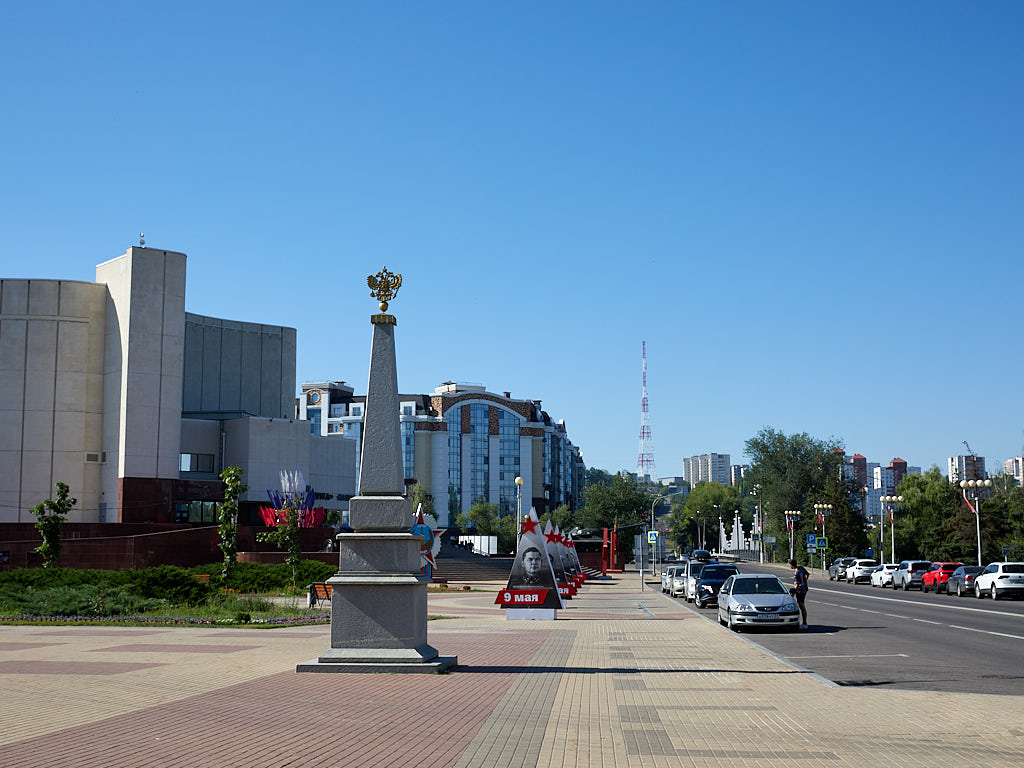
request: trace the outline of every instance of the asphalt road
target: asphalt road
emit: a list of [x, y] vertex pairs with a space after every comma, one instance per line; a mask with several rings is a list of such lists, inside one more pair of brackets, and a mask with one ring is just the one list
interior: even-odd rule
[[[839, 684], [939, 691], [1024, 695], [1024, 601], [959, 598], [942, 594], [898, 591], [830, 581], [818, 571], [812, 573], [807, 603], [809, 628], [796, 634], [765, 629], [745, 631], [743, 636], [797, 665]], [[789, 583], [792, 572], [787, 568], [762, 566], [740, 563], [741, 572], [774, 572]], [[699, 612], [710, 620], [717, 621], [717, 608], [713, 606]]]

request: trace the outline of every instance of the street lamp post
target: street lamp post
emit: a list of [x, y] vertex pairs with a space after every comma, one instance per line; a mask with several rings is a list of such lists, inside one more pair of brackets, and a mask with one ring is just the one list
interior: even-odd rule
[[[992, 482], [990, 478], [985, 480], [961, 480], [959, 484], [961, 488], [965, 500], [976, 516], [977, 548], [978, 567], [982, 566], [981, 540], [980, 531], [980, 506], [984, 490], [992, 487]], [[969, 489], [976, 502], [976, 506], [972, 506], [968, 498], [968, 491]]]
[[[821, 503], [815, 503], [814, 507], [818, 515], [822, 522], [822, 538], [826, 538], [825, 525], [825, 519], [831, 512], [833, 508], [833, 504]], [[825, 574], [825, 550], [823, 549], [821, 553], [822, 561], [822, 573]]]
[[800, 518], [801, 512], [800, 510], [786, 510], [783, 512], [787, 522], [787, 526], [789, 533], [789, 559], [794, 559], [794, 542], [796, 521]]
[[763, 522], [761, 502], [760, 486], [756, 484], [751, 492], [757, 500], [757, 525], [759, 560], [760, 563], [764, 563], [764, 540]]
[[[889, 514], [891, 526], [890, 536], [891, 542], [891, 562], [897, 562], [895, 558], [894, 514], [891, 505], [896, 504], [901, 504], [905, 498], [901, 495], [896, 496], [891, 495], [887, 496], [882, 496], [880, 500], [883, 504], [883, 516], [885, 511], [885, 505], [889, 503]], [[884, 518], [881, 525], [884, 527]]]
[[[659, 501], [669, 497], [685, 493], [685, 491], [676, 491], [657, 496], [652, 502], [651, 509], [651, 530], [656, 530], [654, 511]], [[657, 575], [656, 570], [656, 557], [658, 544], [656, 543], [652, 545], [654, 552], [654, 556], [652, 556], [652, 575]]]
[[522, 525], [521, 491], [523, 483], [523, 478], [520, 476], [516, 476], [514, 480], [516, 487], [516, 492], [517, 514], [516, 518], [517, 538], [517, 555], [518, 553], [518, 545], [521, 537]]

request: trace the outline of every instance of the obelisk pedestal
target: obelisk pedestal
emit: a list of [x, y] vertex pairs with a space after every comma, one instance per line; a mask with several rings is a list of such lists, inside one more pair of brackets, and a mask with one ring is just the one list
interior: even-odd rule
[[[397, 321], [391, 314], [372, 315], [373, 332], [369, 378], [364, 414], [359, 495], [350, 500], [349, 524], [356, 532], [339, 534], [339, 571], [326, 582], [332, 587], [331, 647], [316, 659], [297, 665], [296, 672], [359, 672], [424, 673], [446, 672], [457, 665], [457, 657], [441, 657], [427, 642], [427, 585], [430, 579], [420, 573], [422, 538], [409, 532], [413, 522], [412, 502], [404, 494], [394, 329]], [[382, 313], [401, 282], [401, 276], [390, 275], [386, 269], [374, 277], [384, 283], [390, 278], [392, 291], [378, 289]]]

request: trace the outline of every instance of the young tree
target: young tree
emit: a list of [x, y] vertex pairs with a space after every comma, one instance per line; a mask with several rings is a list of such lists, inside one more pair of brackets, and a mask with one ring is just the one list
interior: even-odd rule
[[228, 466], [221, 472], [220, 477], [225, 484], [224, 500], [218, 505], [219, 541], [218, 546], [224, 557], [222, 573], [223, 578], [227, 579], [230, 569], [237, 563], [238, 535], [238, 500], [248, 489], [248, 485], [241, 482], [242, 470], [236, 466]]
[[44, 568], [50, 567], [56, 564], [59, 558], [61, 548], [62, 526], [69, 512], [77, 503], [77, 498], [69, 498], [69, 486], [62, 482], [56, 482], [56, 499], [47, 498], [31, 509], [30, 513], [38, 519], [34, 526], [42, 537], [42, 544], [35, 549], [42, 556]]
[[426, 515], [435, 516], [432, 496], [428, 494], [423, 486], [420, 482], [417, 482], [410, 487], [409, 493], [414, 513], [418, 510], [420, 504], [422, 504], [423, 514]]
[[[812, 505], [825, 497], [830, 478], [839, 478], [842, 470], [841, 446], [837, 440], [821, 441], [802, 433], [788, 436], [772, 427], [764, 427], [757, 435], [746, 442], [746, 453], [751, 459], [751, 469], [748, 475], [750, 484], [759, 488], [764, 520], [764, 533], [778, 537], [779, 541], [788, 541], [789, 534], [784, 513], [788, 510], [801, 511], [793, 530], [794, 542], [803, 541], [806, 534], [814, 531], [816, 520]], [[799, 561], [807, 560], [802, 547], [793, 547]]]
[[282, 520], [270, 530], [257, 533], [257, 540], [264, 543], [270, 543], [288, 553], [284, 561], [292, 568], [292, 587], [296, 586], [298, 568], [301, 562], [301, 544], [299, 536], [299, 523], [298, 500], [290, 498], [284, 502]]

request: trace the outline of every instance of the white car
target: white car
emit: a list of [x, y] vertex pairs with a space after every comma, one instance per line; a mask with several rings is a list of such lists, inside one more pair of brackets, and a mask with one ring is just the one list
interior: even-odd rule
[[800, 622], [800, 611], [795, 598], [790, 594], [788, 585], [784, 584], [777, 576], [769, 574], [738, 574], [729, 577], [722, 586], [718, 598], [718, 622], [736, 632], [742, 627], [767, 626], [787, 628], [792, 631], [798, 630]]
[[995, 562], [989, 564], [975, 579], [975, 596], [979, 599], [987, 595], [995, 599], [1005, 596], [1024, 596], [1024, 562]]
[[669, 594], [673, 597], [685, 597], [686, 593], [686, 587], [687, 579], [686, 568], [684, 567], [675, 572], [672, 577], [670, 590]]
[[870, 559], [859, 558], [846, 568], [845, 580], [850, 583], [854, 584], [858, 581], [870, 581], [870, 577], [871, 573], [878, 564], [876, 560]]
[[663, 593], [671, 593], [672, 589], [672, 580], [676, 573], [678, 573], [684, 570], [686, 566], [680, 565], [667, 566], [663, 571], [661, 577]]
[[893, 579], [893, 574], [898, 567], [898, 563], [885, 563], [876, 567], [872, 572], [870, 576], [870, 585], [873, 587], [884, 587], [891, 586]]

